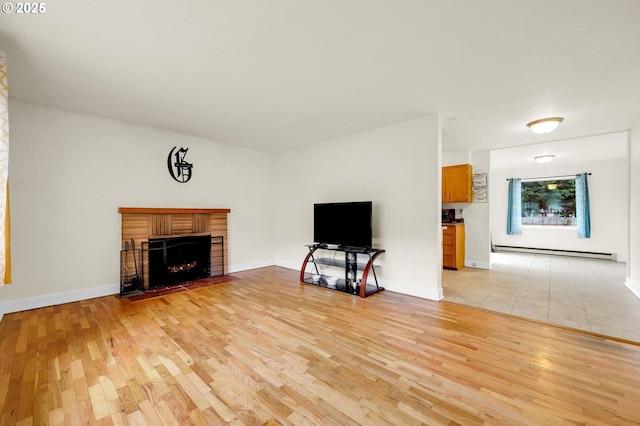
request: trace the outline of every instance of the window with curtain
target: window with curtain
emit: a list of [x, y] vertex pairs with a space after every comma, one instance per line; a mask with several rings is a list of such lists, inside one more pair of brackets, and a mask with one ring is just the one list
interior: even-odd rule
[[544, 178], [535, 179], [531, 182], [524, 182], [520, 179], [513, 178], [508, 180], [507, 235], [521, 235], [523, 223], [529, 225], [564, 225], [577, 226], [577, 238], [590, 238], [591, 233], [590, 218], [590, 203], [587, 178], [588, 173], [582, 173], [574, 177], [560, 176], [555, 178], [563, 178], [566, 182], [561, 184], [554, 181], [549, 181]]
[[10, 230], [9, 190], [8, 181], [9, 136], [8, 103], [8, 86], [6, 56], [5, 52], [0, 52], [0, 237], [4, 241], [0, 246], [0, 285], [11, 283]]

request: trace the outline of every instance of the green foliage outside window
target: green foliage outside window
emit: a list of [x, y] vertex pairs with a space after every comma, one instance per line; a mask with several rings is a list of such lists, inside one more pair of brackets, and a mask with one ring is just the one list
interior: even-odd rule
[[521, 182], [522, 210], [522, 225], [529, 225], [576, 226], [575, 179], [562, 179], [558, 180]]

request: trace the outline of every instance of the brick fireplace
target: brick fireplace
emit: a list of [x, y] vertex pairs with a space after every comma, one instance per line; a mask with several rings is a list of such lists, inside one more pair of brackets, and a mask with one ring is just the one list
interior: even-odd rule
[[122, 215], [121, 262], [121, 295], [126, 295], [139, 293], [154, 287], [174, 284], [195, 279], [224, 275], [227, 270], [227, 215], [231, 209], [169, 208], [151, 208], [121, 207], [117, 210]]

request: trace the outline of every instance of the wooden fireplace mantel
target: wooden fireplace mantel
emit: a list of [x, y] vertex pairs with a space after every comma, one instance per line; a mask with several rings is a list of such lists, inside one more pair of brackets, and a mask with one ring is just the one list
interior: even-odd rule
[[201, 214], [222, 213], [226, 214], [230, 213], [230, 209], [221, 209], [199, 208], [159, 208], [137, 207], [119, 207], [118, 212], [122, 214], [195, 214]]

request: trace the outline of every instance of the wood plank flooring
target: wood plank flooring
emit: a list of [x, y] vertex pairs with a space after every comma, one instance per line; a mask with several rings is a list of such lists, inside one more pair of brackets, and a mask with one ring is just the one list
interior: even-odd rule
[[503, 425], [640, 424], [640, 346], [446, 302], [434, 302], [386, 291], [364, 299], [298, 282], [298, 272], [274, 267], [233, 274], [238, 281], [136, 302], [112, 296], [6, 315], [0, 324], [0, 425], [207, 425], [445, 425]]

